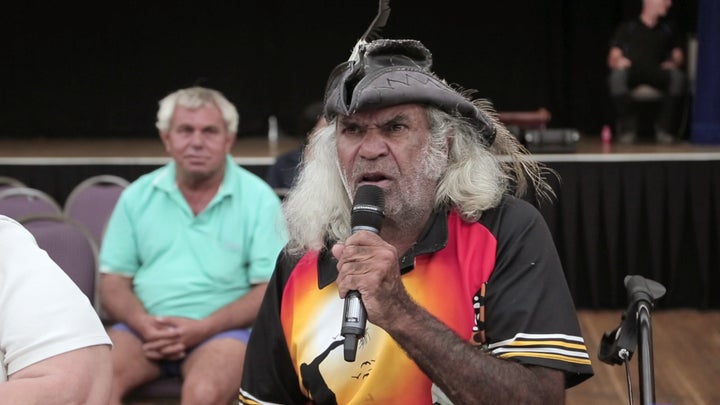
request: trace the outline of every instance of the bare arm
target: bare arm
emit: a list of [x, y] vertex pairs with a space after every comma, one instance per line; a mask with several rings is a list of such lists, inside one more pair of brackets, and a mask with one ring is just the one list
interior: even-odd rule
[[181, 358], [185, 356], [185, 350], [197, 345], [216, 334], [230, 329], [245, 328], [250, 327], [255, 321], [267, 284], [257, 284], [245, 295], [219, 309], [206, 318], [198, 320], [176, 317], [163, 317], [162, 322], [173, 326], [177, 336], [157, 339], [151, 342], [147, 342], [143, 346], [147, 357], [152, 359], [169, 358]]
[[134, 293], [132, 284], [133, 280], [132, 278], [116, 274], [106, 274], [101, 274], [100, 287], [101, 300], [103, 308], [110, 317], [114, 320], [125, 323], [134, 329], [141, 331], [140, 324], [142, 318], [148, 316], [147, 312], [142, 304]]
[[[177, 340], [179, 334], [171, 323], [167, 322], [163, 317], [159, 317], [148, 314], [143, 305], [134, 293], [131, 278], [115, 274], [102, 274], [100, 288], [103, 306], [105, 310], [113, 320], [124, 323], [140, 334], [144, 341], [162, 341], [164, 345]], [[174, 352], [182, 352], [185, 348], [180, 348]], [[180, 356], [173, 352], [173, 356]]]
[[493, 357], [462, 339], [441, 322], [415, 303], [407, 293], [401, 281], [396, 250], [376, 235], [366, 232], [358, 232], [347, 240], [345, 246], [337, 245], [333, 247], [333, 254], [339, 259], [338, 266], [339, 272], [337, 282], [342, 297], [351, 289], [360, 290], [368, 315], [368, 319], [388, 332], [427, 375], [456, 404], [498, 403], [555, 404], [564, 403], [564, 375], [562, 371], [547, 368], [525, 366], [514, 362]]
[[109, 345], [97, 345], [83, 348], [57, 355], [31, 365], [11, 375], [6, 383], [0, 384], [0, 405], [20, 404], [67, 405], [78, 404], [103, 405], [108, 403], [112, 376], [112, 365]]
[[203, 320], [208, 330], [209, 335], [213, 335], [224, 330], [238, 328], [246, 328], [251, 326], [254, 322], [257, 316], [265, 291], [267, 287], [267, 283], [254, 285], [248, 293], [218, 310]]
[[436, 385], [456, 404], [499, 403], [548, 404], [559, 404], [564, 402], [564, 375], [562, 371], [541, 367], [527, 367], [515, 362], [495, 358], [464, 341], [446, 326], [413, 302], [403, 293], [404, 297], [396, 309], [385, 311], [389, 315], [384, 328], [403, 348]]
[[608, 55], [607, 62], [609, 69], [626, 69], [630, 67], [632, 63], [629, 59], [625, 57], [621, 49], [617, 47], [611, 47]]
[[683, 66], [685, 61], [683, 49], [679, 48], [673, 48], [670, 56], [669, 60], [663, 62], [662, 67], [665, 69], [679, 69]]
[[143, 347], [148, 358], [156, 360], [163, 358], [174, 359], [183, 358], [187, 349], [195, 346], [210, 337], [224, 330], [249, 327], [256, 318], [267, 284], [256, 285], [245, 295], [218, 310], [206, 318], [199, 320], [176, 317], [154, 317], [148, 313], [133, 291], [131, 278], [115, 274], [103, 274], [100, 286], [104, 310], [115, 320], [126, 323], [143, 337], [145, 343]]
[[168, 320], [163, 317], [153, 316], [148, 313], [134, 292], [131, 278], [116, 274], [106, 274], [101, 275], [100, 288], [103, 308], [110, 317], [115, 321], [124, 323], [139, 334], [144, 344], [145, 355], [150, 359], [157, 360], [164, 358], [169, 359], [179, 359], [184, 357], [188, 346], [181, 340], [181, 333], [174, 322]]
[[268, 283], [264, 283], [253, 286], [249, 292], [243, 296], [222, 307], [204, 319], [198, 320], [191, 320], [183, 318], [171, 317], [166, 317], [167, 321], [176, 324], [185, 332], [189, 332], [193, 337], [185, 343], [193, 345], [202, 341], [216, 334], [230, 329], [247, 328], [253, 324], [257, 316], [265, 291]]

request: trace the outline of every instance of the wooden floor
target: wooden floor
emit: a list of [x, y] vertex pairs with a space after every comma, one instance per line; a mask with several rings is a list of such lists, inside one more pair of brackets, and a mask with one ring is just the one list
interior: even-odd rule
[[[720, 311], [701, 311], [684, 309], [658, 311], [652, 314], [655, 388], [655, 403], [660, 404], [687, 405], [703, 405], [720, 404]], [[625, 367], [605, 364], [596, 358], [601, 338], [604, 332], [614, 330], [620, 323], [621, 311], [581, 311], [579, 317], [584, 337], [591, 354], [595, 376], [584, 383], [567, 391], [567, 403], [604, 405], [628, 403], [627, 385]], [[638, 357], [636, 352], [630, 363], [634, 404], [640, 404], [638, 365]]]

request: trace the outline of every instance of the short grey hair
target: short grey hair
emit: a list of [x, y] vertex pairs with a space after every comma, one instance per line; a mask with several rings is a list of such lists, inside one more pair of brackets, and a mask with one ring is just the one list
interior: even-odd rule
[[228, 131], [233, 134], [237, 134], [239, 122], [239, 115], [234, 105], [219, 91], [207, 88], [197, 86], [178, 90], [164, 97], [159, 103], [159, 108], [157, 114], [156, 126], [159, 131], [165, 132], [169, 129], [171, 120], [176, 106], [179, 105], [183, 107], [193, 109], [200, 108], [207, 105], [215, 105], [221, 112]]

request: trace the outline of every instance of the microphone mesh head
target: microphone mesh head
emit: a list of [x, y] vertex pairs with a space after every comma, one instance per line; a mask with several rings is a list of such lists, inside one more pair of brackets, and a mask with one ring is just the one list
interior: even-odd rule
[[362, 185], [357, 189], [351, 213], [351, 225], [354, 233], [358, 227], [379, 233], [384, 216], [384, 193], [379, 187], [372, 185]]

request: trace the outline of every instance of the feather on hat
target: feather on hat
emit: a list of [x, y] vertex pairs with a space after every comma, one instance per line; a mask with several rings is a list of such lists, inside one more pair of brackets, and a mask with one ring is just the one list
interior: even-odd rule
[[431, 71], [432, 56], [429, 50], [417, 40], [404, 39], [400, 40], [379, 39], [379, 30], [385, 26], [390, 13], [389, 0], [380, 0], [378, 14], [353, 49], [350, 59], [336, 66], [331, 73], [326, 86], [324, 98], [324, 115], [329, 121], [338, 115], [350, 115], [359, 111], [382, 108], [405, 103], [417, 103], [431, 105], [451, 114], [462, 116], [479, 129], [482, 143], [489, 147], [493, 142], [496, 132], [492, 121], [465, 96], [450, 86]]

